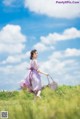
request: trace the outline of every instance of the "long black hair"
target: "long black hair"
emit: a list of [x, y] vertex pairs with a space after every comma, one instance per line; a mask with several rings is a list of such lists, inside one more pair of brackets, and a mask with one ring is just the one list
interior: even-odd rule
[[30, 59], [33, 59], [33, 54], [38, 50], [35, 49], [31, 51], [30, 54]]

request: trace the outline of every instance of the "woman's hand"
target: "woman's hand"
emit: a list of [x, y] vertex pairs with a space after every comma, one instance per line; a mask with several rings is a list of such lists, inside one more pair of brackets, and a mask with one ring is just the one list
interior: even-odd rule
[[49, 74], [46, 74], [44, 75], [49, 76]]

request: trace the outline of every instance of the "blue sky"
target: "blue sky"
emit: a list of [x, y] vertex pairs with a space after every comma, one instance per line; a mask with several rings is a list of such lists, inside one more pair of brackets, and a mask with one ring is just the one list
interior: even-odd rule
[[[80, 73], [79, 75], [80, 70], [79, 66], [80, 64], [79, 60], [80, 60], [80, 10], [79, 4], [71, 5], [65, 4], [67, 5], [57, 4], [52, 0], [48, 1], [47, 0], [45, 5], [45, 0], [42, 1], [38, 0], [22, 0], [24, 1], [20, 0], [19, 1], [15, 0], [4, 0], [0, 1], [0, 89], [10, 90], [14, 90], [19, 88], [19, 82], [25, 78], [27, 74], [26, 66], [27, 68], [29, 61], [29, 53], [32, 49], [36, 48], [38, 50], [39, 54], [38, 61], [39, 59], [41, 71], [42, 70], [51, 74], [59, 85], [79, 85], [80, 83]], [[42, 80], [43, 84], [48, 82], [47, 81], [46, 77], [42, 76]]]

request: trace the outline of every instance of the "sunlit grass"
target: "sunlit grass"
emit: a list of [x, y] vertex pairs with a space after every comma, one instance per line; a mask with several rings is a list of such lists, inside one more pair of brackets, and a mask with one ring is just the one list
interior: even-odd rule
[[18, 91], [10, 92], [0, 92], [0, 111], [5, 111], [3, 110], [9, 111], [9, 119], [80, 119], [80, 86], [70, 87], [72, 86], [61, 86], [55, 91], [52, 90], [48, 88], [46, 88], [43, 90], [42, 91], [42, 99], [38, 99], [34, 100], [34, 95], [22, 90]]

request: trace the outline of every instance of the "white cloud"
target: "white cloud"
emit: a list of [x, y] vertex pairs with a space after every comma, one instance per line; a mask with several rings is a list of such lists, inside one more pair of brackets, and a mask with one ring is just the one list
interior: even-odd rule
[[40, 43], [38, 43], [36, 44], [32, 47], [36, 49], [40, 52], [44, 52], [43, 51], [47, 50], [47, 48], [44, 44]]
[[44, 36], [41, 37], [41, 42], [45, 44], [54, 44], [59, 41], [70, 40], [77, 38], [80, 38], [80, 30], [78, 30], [75, 28], [69, 28], [63, 31], [65, 32], [62, 33], [51, 33], [47, 36], [46, 37]]
[[[39, 14], [46, 15], [50, 17], [63, 18], [73, 18], [80, 17], [80, 4], [58, 4], [57, 5], [56, 0], [25, 0], [25, 7], [29, 9], [31, 11]], [[74, 0], [76, 1], [78, 0]]]
[[[77, 57], [80, 58], [80, 50], [76, 49], [67, 49], [64, 51], [59, 51], [55, 52], [50, 56], [49, 57], [47, 61], [43, 62], [42, 63], [41, 68], [43, 71], [48, 73], [52, 75], [53, 79], [59, 83], [59, 84], [74, 85], [80, 84], [80, 73], [79, 75], [80, 67], [79, 68], [80, 64], [79, 60], [75, 59], [75, 56], [79, 56]], [[74, 58], [71, 58], [71, 56], [74, 56]], [[76, 55], [75, 53], [76, 50]], [[69, 58], [66, 58], [67, 57]]]
[[24, 0], [2, 0], [3, 5], [7, 6], [5, 7], [10, 7], [17, 8], [21, 6], [23, 6], [23, 4]]
[[50, 45], [49, 46], [44, 44], [40, 42], [38, 43], [37, 43], [32, 47], [38, 50], [38, 52], [42, 52], [50, 50], [54, 50], [55, 49], [54, 46]]
[[65, 56], [80, 56], [80, 49], [74, 49], [76, 48], [72, 49], [68, 48], [65, 52]]
[[75, 29], [77, 28], [71, 27], [73, 28], [69, 28], [65, 30], [61, 33], [55, 33], [57, 32], [51, 33], [50, 33], [46, 36], [41, 36], [40, 38], [40, 42], [37, 43], [32, 47], [35, 48], [39, 51], [42, 52], [46, 50], [50, 50], [53, 49], [54, 51], [55, 47], [55, 44], [59, 42], [59, 41], [72, 40], [77, 39], [75, 38], [80, 38], [80, 30]]
[[30, 54], [30, 51], [28, 51], [24, 54], [25, 53], [21, 54], [14, 55], [10, 55], [4, 60], [0, 63], [1, 64], [11, 64], [23, 62], [21, 61], [24, 60], [28, 58], [29, 58]]
[[20, 43], [25, 42], [26, 38], [25, 37], [21, 32], [21, 27], [18, 25], [7, 24], [7, 25], [2, 28], [0, 32], [0, 42], [5, 43], [15, 43], [13, 44], [17, 43]]
[[[12, 75], [12, 76], [15, 75], [16, 76], [16, 75], [19, 76], [20, 75], [24, 76], [23, 74], [25, 74], [27, 72], [27, 68], [30, 65], [27, 62], [21, 62], [22, 63], [16, 64], [16, 65], [12, 65], [12, 64], [1, 67], [0, 67], [0, 73], [4, 74], [4, 77], [5, 75], [9, 75], [9, 76]], [[15, 77], [15, 80], [17, 77]], [[5, 78], [6, 78], [6, 77]], [[5, 80], [6, 80], [6, 79]]]
[[28, 72], [27, 68], [29, 64], [27, 62], [24, 62], [20, 63], [16, 65], [5, 65], [4, 67], [0, 67], [0, 75], [1, 73], [0, 78], [0, 90], [2, 86], [2, 89], [15, 89], [13, 88], [17, 89], [21, 87], [20, 86], [19, 82], [24, 79], [25, 79], [26, 76]]
[[14, 0], [3, 0], [3, 4], [6, 6], [10, 6], [16, 1]]
[[21, 53], [25, 46], [26, 45], [22, 44], [18, 43], [20, 44], [0, 44], [0, 53], [5, 52], [6, 53], [13, 54], [17, 53]]
[[8, 56], [8, 58], [6, 60], [2, 61], [2, 64], [11, 63], [17, 63], [21, 62], [21, 61], [20, 57], [12, 56]]
[[21, 27], [18, 25], [13, 25], [9, 24], [5, 26], [1, 29], [0, 34], [0, 53], [5, 52], [12, 54], [13, 53], [21, 53], [22, 51], [25, 47], [24, 42], [25, 44], [26, 40], [25, 34], [24, 36], [21, 32]]
[[73, 49], [69, 48], [65, 49], [67, 50], [61, 51], [56, 51], [49, 57], [50, 59], [54, 57], [54, 58], [58, 59], [63, 58], [69, 58], [67, 57], [71, 58], [69, 57], [75, 57], [80, 56], [80, 49], [72, 48]]

